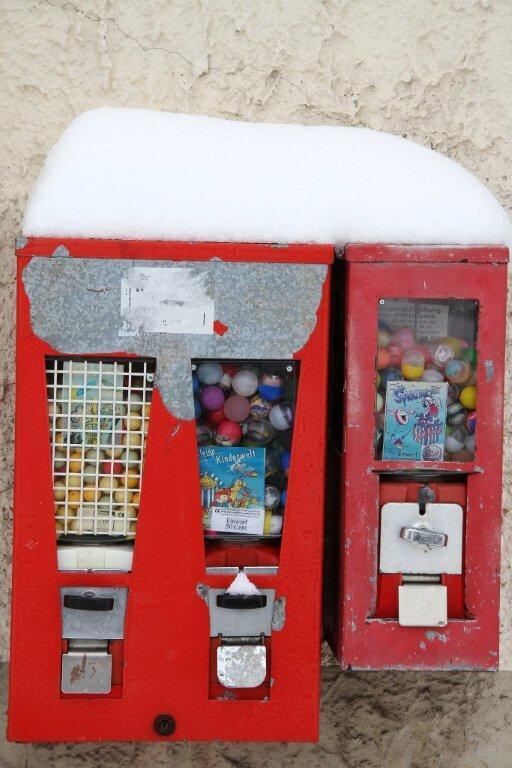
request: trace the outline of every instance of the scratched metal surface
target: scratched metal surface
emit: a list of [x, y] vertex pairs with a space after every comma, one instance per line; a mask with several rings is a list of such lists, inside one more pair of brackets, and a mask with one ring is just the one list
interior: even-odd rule
[[137, 336], [119, 335], [123, 325], [121, 314], [121, 281], [132, 267], [141, 267], [141, 261], [100, 259], [48, 258], [34, 257], [25, 270], [22, 278], [31, 304], [31, 323], [36, 334], [62, 353], [91, 354], [110, 352], [128, 352], [157, 358], [157, 384], [165, 404], [177, 418], [194, 419], [190, 364], [191, 358], [221, 358], [288, 359], [303, 346], [316, 325], [316, 315], [327, 270], [326, 265], [307, 265], [174, 262], [144, 261], [144, 268], [190, 269], [193, 276], [205, 275], [206, 290], [214, 302], [215, 319], [229, 327], [225, 335], [183, 334], [147, 332], [141, 327]]

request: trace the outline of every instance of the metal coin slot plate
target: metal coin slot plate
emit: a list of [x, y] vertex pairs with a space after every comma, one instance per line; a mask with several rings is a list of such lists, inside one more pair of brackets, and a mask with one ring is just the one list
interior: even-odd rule
[[219, 682], [227, 688], [256, 688], [264, 682], [267, 672], [266, 647], [261, 644], [222, 644], [217, 649], [217, 675]]
[[[62, 637], [69, 639], [68, 652], [62, 655], [61, 678], [61, 689], [62, 693], [87, 694], [107, 694], [111, 691], [112, 671], [112, 657], [108, 652], [108, 640], [122, 639], [124, 635], [124, 625], [128, 592], [127, 588], [81, 587], [62, 587], [60, 591], [62, 619]], [[64, 604], [66, 595], [70, 596], [98, 598], [111, 601], [112, 610], [84, 610], [68, 607]]]
[[[463, 511], [462, 506], [455, 504], [429, 503], [425, 504], [425, 514], [420, 515], [420, 505], [416, 503], [388, 503], [382, 506], [381, 515], [380, 548], [380, 573], [422, 574], [462, 574]], [[412, 528], [418, 531], [418, 536], [408, 533]]]
[[[124, 635], [124, 626], [128, 588], [113, 588], [85, 587], [61, 587], [62, 638], [89, 640], [107, 640], [122, 639]], [[114, 602], [113, 609], [109, 611], [78, 610], [64, 607], [64, 595], [92, 595], [105, 598], [111, 598]]]
[[398, 587], [399, 609], [399, 625], [406, 627], [442, 627], [448, 624], [447, 604], [447, 587], [440, 584], [418, 583], [408, 583]]
[[275, 593], [275, 589], [264, 589], [259, 592], [267, 597], [267, 603], [265, 607], [250, 609], [251, 610], [222, 608], [216, 605], [216, 600], [218, 595], [224, 594], [226, 590], [208, 588], [208, 603], [210, 618], [210, 637], [217, 637], [221, 635], [227, 637], [233, 637], [252, 636], [257, 638], [261, 635], [270, 636], [271, 632]]

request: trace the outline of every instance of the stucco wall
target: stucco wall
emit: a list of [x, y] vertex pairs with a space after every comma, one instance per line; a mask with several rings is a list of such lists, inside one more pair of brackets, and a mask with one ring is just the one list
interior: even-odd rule
[[[0, 321], [4, 442], [1, 451], [2, 510], [6, 521], [1, 539], [1, 565], [8, 571], [10, 544], [13, 407], [13, 249], [27, 195], [49, 149], [72, 118], [83, 110], [100, 105], [132, 106], [215, 115], [234, 119], [362, 125], [399, 134], [443, 152], [475, 172], [510, 211], [512, 202], [509, 179], [512, 150], [512, 4], [507, 0], [245, 0], [34, 0], [0, 0], [0, 20], [0, 231], [2, 254]], [[512, 483], [507, 480], [504, 503], [502, 668], [512, 668], [512, 581], [508, 574], [512, 551]], [[6, 656], [8, 578], [2, 578], [0, 634]], [[510, 477], [512, 453], [509, 449], [505, 463]], [[512, 402], [510, 398], [506, 407], [510, 423]]]

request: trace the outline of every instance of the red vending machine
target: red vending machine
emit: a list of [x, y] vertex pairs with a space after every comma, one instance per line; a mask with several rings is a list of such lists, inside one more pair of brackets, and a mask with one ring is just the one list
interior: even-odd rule
[[[339, 593], [332, 636], [334, 650], [344, 669], [494, 669], [498, 668], [503, 384], [508, 250], [501, 247], [427, 247], [351, 245], [344, 254], [346, 271], [345, 306], [337, 321], [345, 324], [345, 364], [333, 398], [343, 401], [338, 444], [341, 465], [339, 553]], [[337, 344], [334, 360], [342, 354]]]
[[333, 247], [83, 240], [32, 239], [20, 242], [18, 252], [16, 453], [11, 664], [8, 737], [16, 741], [175, 740], [315, 740], [318, 734], [320, 615], [330, 271]]

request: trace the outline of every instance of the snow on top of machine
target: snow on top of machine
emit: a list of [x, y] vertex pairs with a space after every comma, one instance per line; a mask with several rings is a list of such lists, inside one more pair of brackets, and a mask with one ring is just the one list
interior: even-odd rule
[[83, 113], [69, 125], [49, 154], [29, 198], [23, 224], [24, 236], [42, 236], [169, 240], [329, 243], [372, 242], [431, 244], [507, 244], [512, 242], [512, 227], [507, 214], [487, 188], [462, 167], [439, 153], [399, 137], [363, 128], [248, 123], [196, 116], [135, 109], [101, 108]]
[[259, 595], [260, 593], [257, 587], [251, 582], [243, 571], [240, 571], [226, 590], [228, 594], [235, 595], [242, 595], [246, 596]]

